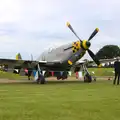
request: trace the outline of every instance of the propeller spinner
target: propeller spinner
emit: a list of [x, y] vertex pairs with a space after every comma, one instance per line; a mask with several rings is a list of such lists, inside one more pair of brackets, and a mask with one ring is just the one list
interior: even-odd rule
[[[93, 59], [98, 66], [99, 67], [101, 67], [101, 65], [98, 59], [95, 55], [89, 48], [91, 45], [90, 40], [98, 33], [99, 29], [97, 27], [90, 36], [88, 40], [84, 40], [82, 41], [76, 33], [68, 21], [67, 24], [67, 25], [69, 28], [80, 41], [81, 43], [81, 47], [85, 50], [87, 50], [92, 59]], [[72, 61], [70, 60], [68, 60], [68, 62], [71, 66], [72, 65]], [[77, 53], [78, 55], [80, 51], [78, 51]], [[74, 57], [73, 55], [72, 57]]]

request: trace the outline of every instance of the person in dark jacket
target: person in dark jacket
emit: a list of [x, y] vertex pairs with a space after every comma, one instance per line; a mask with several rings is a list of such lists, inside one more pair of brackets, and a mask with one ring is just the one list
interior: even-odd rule
[[117, 80], [117, 86], [119, 84], [120, 72], [120, 63], [118, 57], [117, 59], [114, 63], [114, 65], [115, 77], [113, 83], [114, 85], [116, 82], [116, 78]]

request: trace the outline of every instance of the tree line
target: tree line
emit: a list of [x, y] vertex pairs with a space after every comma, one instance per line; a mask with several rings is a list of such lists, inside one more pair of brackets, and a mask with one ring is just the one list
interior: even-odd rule
[[[98, 59], [112, 59], [118, 57], [120, 57], [120, 50], [119, 46], [115, 45], [106, 45], [104, 46], [95, 54]], [[109, 61], [109, 63], [107, 63], [103, 66], [106, 67], [113, 67], [113, 63], [112, 65]], [[90, 61], [89, 60], [87, 65], [88, 67], [92, 67], [93, 66], [88, 66], [90, 65], [88, 64], [92, 62]]]
[[113, 58], [118, 57], [120, 56], [120, 48], [116, 45], [105, 45], [104, 47], [99, 50], [96, 54], [96, 55], [98, 58], [99, 59], [109, 59]]

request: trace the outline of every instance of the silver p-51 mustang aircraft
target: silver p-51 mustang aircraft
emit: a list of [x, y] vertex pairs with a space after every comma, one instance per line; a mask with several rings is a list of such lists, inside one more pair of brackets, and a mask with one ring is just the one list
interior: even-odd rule
[[[67, 22], [67, 25], [68, 27], [74, 34], [78, 39], [79, 40], [68, 44], [66, 44], [61, 46], [44, 52], [39, 56], [37, 60], [27, 60], [17, 59], [19, 60], [11, 59], [0, 59], [0, 64], [8, 65], [7, 66], [9, 72], [9, 68], [14, 70], [15, 69], [19, 69], [19, 70], [27, 68], [28, 70], [28, 77], [30, 77], [33, 70], [36, 70], [38, 75], [37, 80], [36, 78], [37, 83], [45, 84], [45, 77], [49, 77], [50, 76], [49, 72], [52, 71], [56, 72], [56, 77], [58, 78], [62, 78], [61, 71], [65, 71], [62, 73], [67, 73], [67, 71], [69, 71], [76, 65], [77, 61], [83, 57], [86, 52], [87, 51], [91, 57], [100, 68], [101, 65], [99, 61], [94, 54], [89, 48], [91, 44], [90, 41], [97, 33], [99, 30], [100, 29], [96, 28], [91, 35], [88, 40], [81, 40], [75, 32], [69, 22]], [[86, 71], [86, 76], [89, 80], [90, 78], [90, 76], [87, 70]], [[45, 71], [44, 75], [43, 76], [43, 71]]]

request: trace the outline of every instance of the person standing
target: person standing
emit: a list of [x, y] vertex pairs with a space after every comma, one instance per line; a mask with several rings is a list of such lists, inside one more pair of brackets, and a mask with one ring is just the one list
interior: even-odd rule
[[116, 78], [117, 80], [117, 86], [119, 84], [120, 72], [120, 63], [118, 57], [117, 59], [114, 63], [114, 65], [115, 77], [113, 83], [114, 85], [116, 82]]

